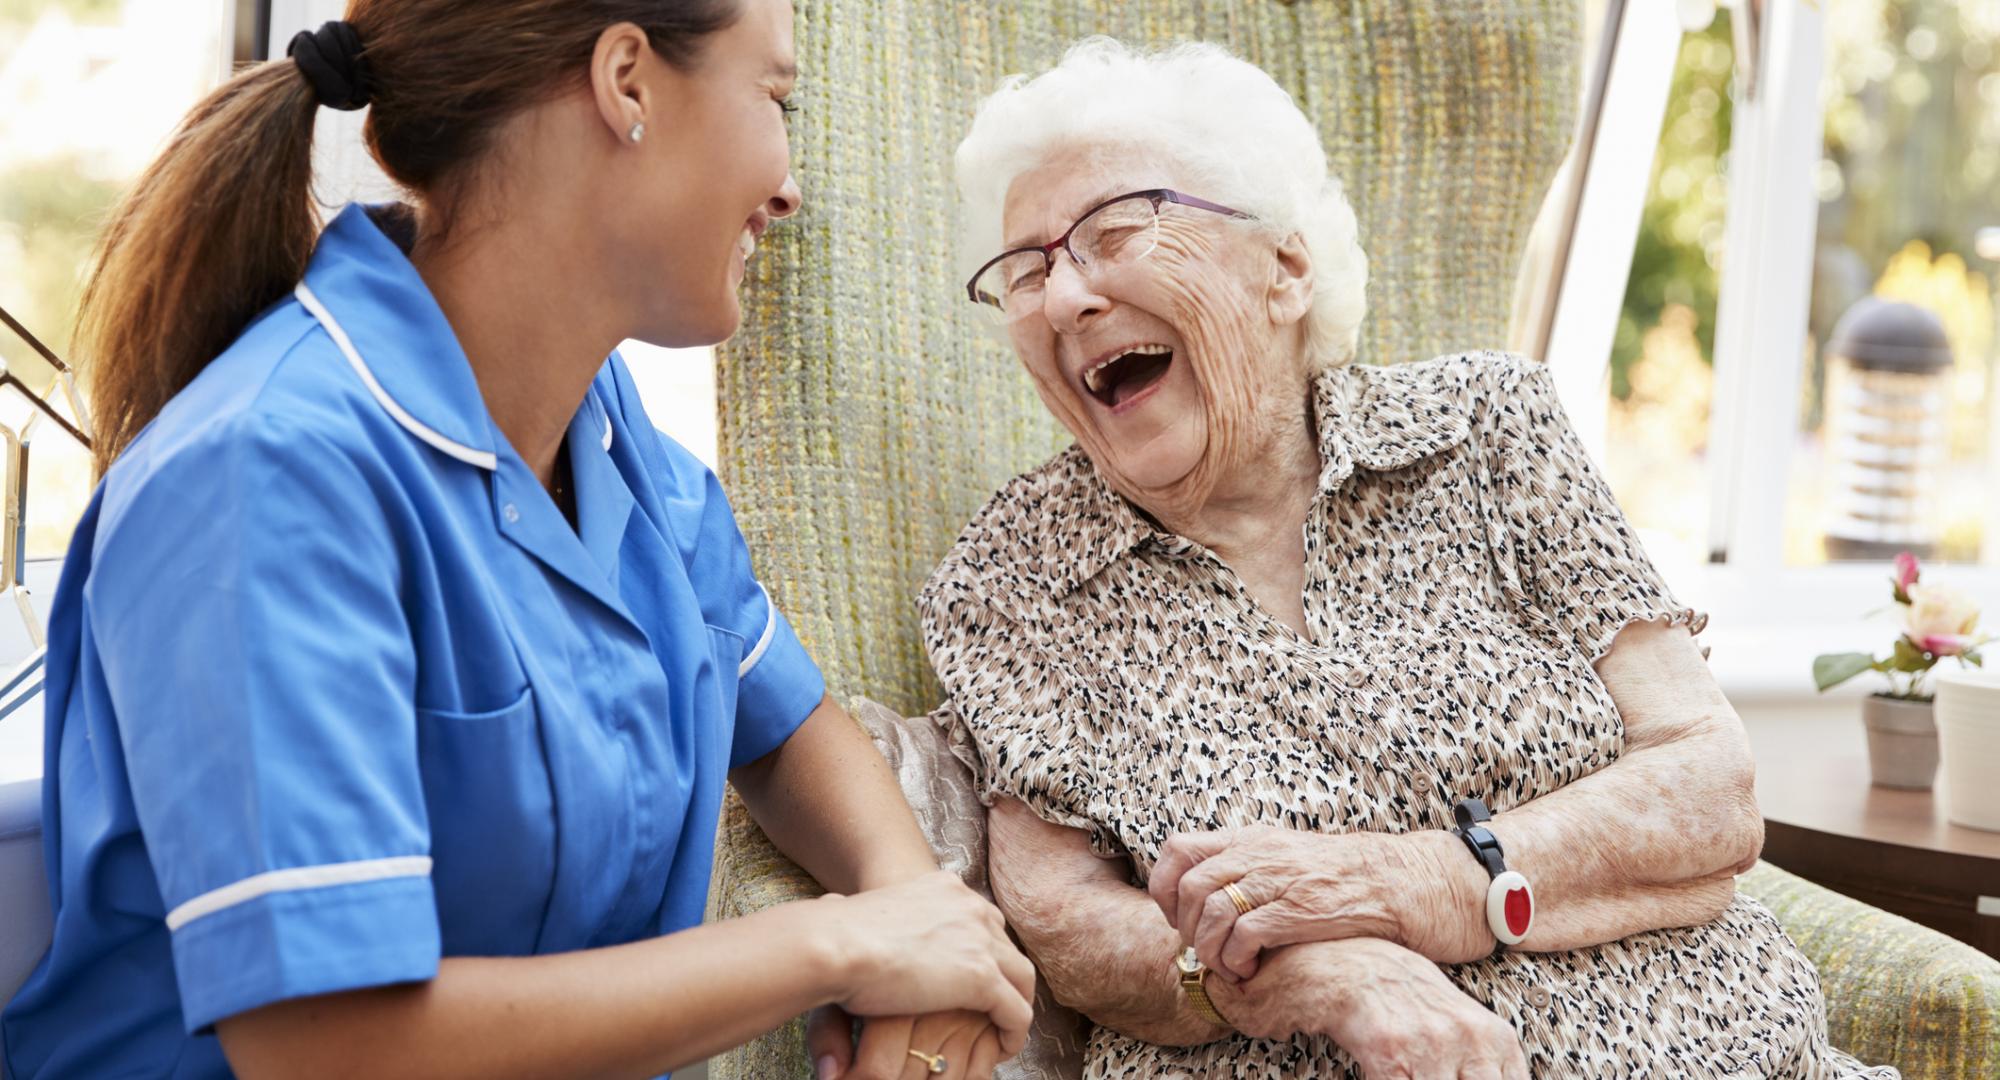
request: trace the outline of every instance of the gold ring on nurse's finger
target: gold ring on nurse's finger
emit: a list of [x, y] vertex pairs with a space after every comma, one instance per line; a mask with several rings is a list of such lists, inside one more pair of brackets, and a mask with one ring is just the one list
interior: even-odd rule
[[929, 1074], [943, 1074], [948, 1068], [948, 1061], [943, 1055], [932, 1055], [916, 1049], [909, 1049], [908, 1054], [925, 1062]]
[[1234, 882], [1223, 885], [1223, 890], [1240, 915], [1247, 915], [1255, 908]]

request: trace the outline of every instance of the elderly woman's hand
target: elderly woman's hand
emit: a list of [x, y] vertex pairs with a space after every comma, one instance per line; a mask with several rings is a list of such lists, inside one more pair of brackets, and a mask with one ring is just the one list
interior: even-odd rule
[[1519, 1038], [1511, 1026], [1452, 984], [1433, 962], [1405, 948], [1381, 940], [1357, 939], [1292, 946], [1275, 951], [1258, 975], [1239, 986], [1218, 986], [1213, 993], [1218, 1009], [1243, 1033], [1262, 1038], [1286, 1038], [1296, 1033], [1326, 1035], [1346, 1050], [1369, 1080], [1528, 1080], [1529, 1073]]
[[[1449, 834], [1316, 833], [1255, 824], [1233, 830], [1175, 835], [1168, 840], [1149, 878], [1148, 891], [1170, 922], [1209, 968], [1225, 978], [1240, 981], [1256, 974], [1261, 951], [1288, 944], [1366, 937], [1399, 943], [1427, 957], [1448, 961], [1471, 960], [1491, 950], [1492, 942], [1479, 915], [1484, 893], [1477, 866]], [[1250, 908], [1241, 914], [1226, 886], [1232, 886]]]
[[[858, 1043], [853, 1032], [854, 1018], [839, 1008], [826, 1007], [811, 1014], [807, 1029], [808, 1050], [814, 1061], [814, 1080], [915, 1080], [941, 1077], [945, 1080], [990, 1080], [996, 1065], [1006, 1057], [1001, 1046], [1001, 1033], [982, 1012], [956, 1011], [918, 1017], [873, 1017], [863, 1021]], [[934, 1057], [944, 1070], [932, 1073], [929, 1061]]]

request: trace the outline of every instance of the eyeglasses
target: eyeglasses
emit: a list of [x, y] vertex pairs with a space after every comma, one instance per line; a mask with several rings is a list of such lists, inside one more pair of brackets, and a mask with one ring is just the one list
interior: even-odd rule
[[1065, 251], [1079, 268], [1088, 270], [1131, 263], [1148, 257], [1158, 245], [1158, 219], [1163, 204], [1175, 204], [1239, 219], [1253, 219], [1253, 215], [1165, 188], [1138, 191], [1111, 198], [1085, 211], [1061, 237], [1047, 244], [1012, 249], [987, 262], [967, 281], [967, 296], [994, 320], [1012, 322], [1042, 307], [1045, 281], [1053, 270], [1056, 251]]

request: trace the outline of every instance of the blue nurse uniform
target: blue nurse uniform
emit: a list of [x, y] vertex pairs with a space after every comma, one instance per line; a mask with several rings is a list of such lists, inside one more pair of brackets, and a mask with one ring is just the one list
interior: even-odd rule
[[326, 228], [301, 286], [265, 313], [158, 416], [109, 472], [79, 526], [55, 597], [49, 635], [45, 821], [55, 927], [52, 948], [3, 1016], [9, 1077], [228, 1076], [214, 1022], [283, 999], [432, 978], [443, 956], [516, 956], [592, 948], [687, 929], [702, 920], [725, 773], [779, 747], [823, 698], [823, 679], [752, 573], [747, 550], [713, 474], [650, 425], [623, 361], [614, 354], [597, 375], [566, 434], [578, 516], [574, 530], [490, 419], [465, 355], [396, 236], [398, 216], [351, 206]]

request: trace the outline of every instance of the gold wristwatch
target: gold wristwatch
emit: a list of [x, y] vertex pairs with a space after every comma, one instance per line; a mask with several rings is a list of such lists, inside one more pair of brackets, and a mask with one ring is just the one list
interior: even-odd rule
[[1205, 988], [1205, 981], [1209, 972], [1198, 958], [1193, 948], [1187, 948], [1175, 962], [1181, 986], [1196, 1014], [1209, 1022], [1229, 1030], [1235, 1029], [1216, 1009]]

